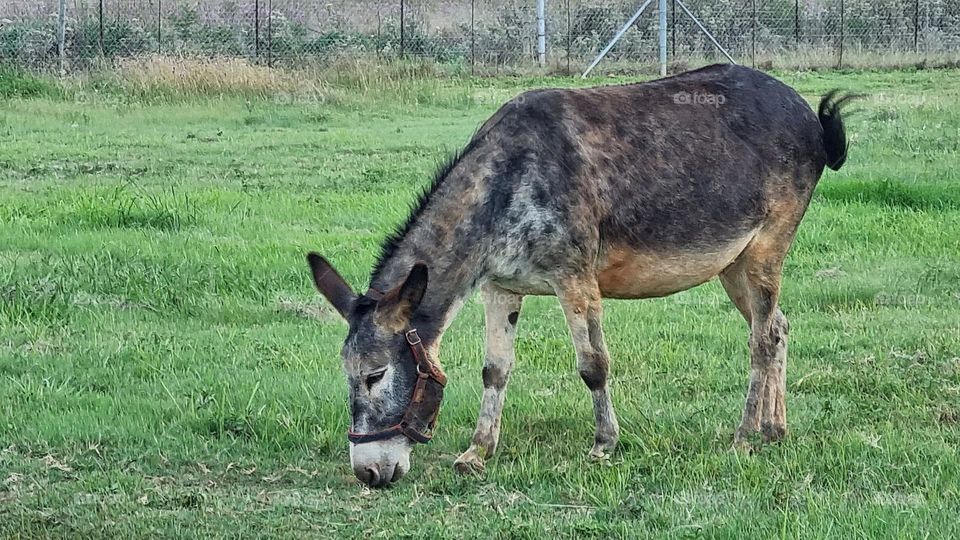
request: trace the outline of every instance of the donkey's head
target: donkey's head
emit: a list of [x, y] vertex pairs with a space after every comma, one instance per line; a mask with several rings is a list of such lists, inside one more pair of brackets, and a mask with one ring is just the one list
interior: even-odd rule
[[415, 442], [428, 442], [440, 404], [445, 378], [437, 365], [430, 360], [411, 321], [427, 289], [427, 268], [421, 264], [415, 265], [403, 283], [385, 292], [372, 290], [358, 296], [326, 260], [313, 252], [307, 256], [317, 289], [349, 323], [349, 330], [341, 354], [348, 384], [352, 425], [349, 432], [351, 464], [356, 475], [361, 481], [375, 487], [381, 487], [397, 480], [409, 470], [411, 450]]

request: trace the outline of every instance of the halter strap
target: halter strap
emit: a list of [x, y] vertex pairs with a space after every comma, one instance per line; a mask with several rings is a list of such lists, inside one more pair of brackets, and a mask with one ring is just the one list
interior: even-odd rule
[[[416, 365], [418, 377], [412, 393], [410, 402], [400, 422], [382, 430], [366, 433], [348, 431], [347, 438], [352, 443], [359, 444], [383, 440], [402, 434], [415, 443], [428, 443], [432, 438], [432, 432], [435, 427], [447, 379], [439, 365], [430, 360], [416, 328], [405, 331], [404, 336]], [[365, 295], [378, 302], [385, 294], [371, 287]]]

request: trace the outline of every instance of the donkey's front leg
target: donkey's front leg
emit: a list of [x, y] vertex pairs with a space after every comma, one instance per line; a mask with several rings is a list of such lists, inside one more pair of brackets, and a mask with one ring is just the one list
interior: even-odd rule
[[508, 292], [488, 282], [481, 288], [485, 311], [486, 339], [486, 355], [482, 373], [484, 388], [477, 425], [469, 449], [456, 460], [454, 465], [459, 472], [466, 472], [482, 470], [484, 466], [484, 460], [493, 455], [497, 447], [500, 431], [501, 415], [505, 397], [506, 386], [515, 360], [514, 344], [516, 333], [516, 326], [522, 301], [522, 296]]
[[591, 458], [600, 459], [607, 458], [616, 446], [619, 436], [619, 427], [610, 396], [607, 383], [609, 367], [609, 357], [605, 344], [602, 331], [602, 305], [599, 287], [594, 279], [589, 279], [559, 284], [556, 291], [571, 332], [576, 353], [579, 374], [591, 392], [596, 422], [595, 444], [589, 454]]

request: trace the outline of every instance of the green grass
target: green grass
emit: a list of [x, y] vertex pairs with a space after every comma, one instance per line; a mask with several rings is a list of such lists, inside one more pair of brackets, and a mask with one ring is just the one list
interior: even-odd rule
[[55, 97], [59, 95], [60, 91], [57, 85], [31, 74], [0, 64], [0, 99], [46, 96]]
[[847, 123], [853, 146], [846, 167], [823, 178], [786, 265], [782, 307], [791, 320], [787, 440], [749, 457], [730, 451], [732, 431], [740, 416], [747, 374], [747, 329], [716, 282], [663, 300], [606, 302], [606, 332], [613, 361], [613, 394], [622, 425], [621, 447], [609, 463], [588, 462], [593, 426], [589, 395], [576, 373], [573, 351], [555, 298], [528, 298], [521, 316], [518, 365], [508, 392], [500, 450], [482, 477], [457, 477], [451, 463], [470, 441], [481, 391], [482, 311], [470, 301], [447, 334], [441, 358], [450, 380], [436, 441], [414, 451], [412, 472], [390, 490], [370, 491], [357, 484], [348, 466], [346, 389], [337, 355], [346, 327], [312, 289], [303, 254], [313, 248], [331, 259], [356, 288], [362, 288], [382, 237], [398, 222], [439, 161], [464, 142], [497, 105], [522, 88], [575, 81], [541, 79], [411, 82], [404, 93], [330, 102], [282, 97], [250, 100], [230, 96], [131, 99], [118, 92], [92, 88], [5, 90], [0, 105], [0, 536], [88, 536], [543, 537], [957, 537], [960, 533], [960, 134], [960, 73], [956, 71], [781, 74], [811, 100], [832, 86], [870, 93]]

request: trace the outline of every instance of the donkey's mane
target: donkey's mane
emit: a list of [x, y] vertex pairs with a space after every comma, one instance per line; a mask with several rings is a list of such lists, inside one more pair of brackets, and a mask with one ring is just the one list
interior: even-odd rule
[[371, 281], [379, 274], [396, 251], [404, 238], [414, 227], [436, 193], [445, 180], [464, 155], [468, 153], [477, 143], [478, 137], [474, 136], [464, 148], [449, 155], [438, 167], [430, 184], [421, 191], [411, 205], [410, 212], [406, 220], [402, 225], [398, 225], [383, 241], [378, 259], [372, 270], [370, 277]]

